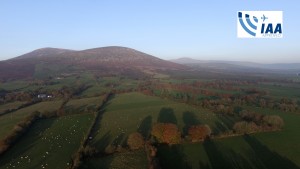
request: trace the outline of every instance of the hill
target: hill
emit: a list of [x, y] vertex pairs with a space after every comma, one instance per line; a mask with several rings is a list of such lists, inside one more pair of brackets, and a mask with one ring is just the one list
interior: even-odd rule
[[57, 55], [68, 52], [75, 51], [73, 50], [64, 49], [54, 48], [40, 48], [42, 49], [38, 49], [26, 54], [19, 56], [15, 58], [12, 59], [19, 59], [34, 58], [49, 57]]
[[268, 64], [264, 64], [252, 62], [235, 61], [231, 61], [213, 60], [200, 60], [189, 58], [177, 58], [179, 59], [174, 59], [169, 61], [180, 64], [203, 64], [210, 65], [217, 64], [215, 65], [221, 64], [233, 66], [233, 65], [235, 66], [253, 68], [267, 69], [280, 70], [300, 70], [300, 63], [280, 63]]
[[9, 79], [31, 78], [33, 77], [42, 75], [47, 77], [73, 73], [91, 71], [97, 74], [128, 74], [142, 74], [146, 70], [156, 71], [157, 70], [179, 70], [187, 68], [182, 65], [160, 59], [151, 55], [130, 48], [114, 46], [104, 47], [77, 51], [64, 49], [50, 48], [45, 48], [39, 49], [12, 59], [0, 62], [0, 79], [4, 80]]
[[196, 70], [205, 71], [209, 71], [225, 73], [225, 72], [234, 73], [252, 73], [256, 74], [257, 73], [261, 73], [265, 74], [266, 73], [270, 74], [271, 73], [280, 74], [284, 74], [297, 75], [300, 71], [300, 63], [284, 63], [268, 64], [264, 64], [252, 62], [233, 61], [211, 60], [200, 60], [189, 58], [178, 58], [180, 59], [169, 60], [172, 62], [185, 65], [191, 67]]

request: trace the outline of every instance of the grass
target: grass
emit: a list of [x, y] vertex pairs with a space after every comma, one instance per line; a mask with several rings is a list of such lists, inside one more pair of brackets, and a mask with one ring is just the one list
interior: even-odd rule
[[0, 166], [1, 169], [10, 168], [18, 168], [22, 169], [27, 168], [44, 168], [59, 169], [66, 168], [70, 165], [71, 157], [78, 149], [85, 135], [93, 120], [94, 116], [93, 114], [83, 114], [81, 115], [66, 116], [59, 118], [54, 118], [41, 120], [34, 124], [28, 133], [22, 137], [23, 138], [5, 154], [1, 157]]
[[270, 148], [270, 149], [275, 150], [280, 154], [287, 157], [293, 161], [300, 166], [300, 146], [299, 142], [300, 138], [299, 131], [299, 126], [300, 116], [299, 114], [289, 113], [285, 113], [280, 111], [269, 109], [265, 109], [257, 107], [249, 107], [246, 109], [252, 110], [265, 114], [273, 114], [278, 115], [283, 118], [283, 119], [285, 123], [284, 130], [283, 130], [279, 132], [265, 133], [260, 133], [256, 135], [257, 138]]
[[102, 104], [103, 97], [92, 97], [90, 98], [74, 99], [67, 101], [69, 102], [65, 105], [64, 109], [67, 111], [84, 112], [91, 111], [95, 112], [98, 106]]
[[274, 97], [279, 99], [284, 97], [287, 98], [294, 98], [298, 99], [300, 96], [300, 90], [299, 86], [287, 86], [283, 85], [265, 84], [261, 84], [257, 85], [247, 85], [242, 87], [245, 88], [256, 88], [260, 90], [268, 91], [270, 96]]
[[214, 129], [218, 127], [216, 124], [220, 119], [210, 111], [194, 107], [184, 104], [174, 102], [156, 97], [148, 96], [134, 92], [133, 93], [129, 93], [117, 95], [107, 105], [100, 119], [99, 124], [97, 127], [96, 135], [93, 139], [92, 144], [100, 149], [104, 149], [106, 145], [112, 143], [116, 145], [122, 144], [126, 141], [126, 137], [132, 132], [139, 131], [145, 136], [149, 134], [152, 124], [158, 122], [167, 122], [176, 123], [181, 131], [184, 132], [186, 126], [192, 123], [202, 123], [210, 125]]
[[29, 84], [27, 83], [29, 82], [23, 81], [10, 81], [12, 82], [1, 83], [0, 81], [0, 85], [1, 87], [0, 89], [2, 89], [9, 91], [12, 90], [18, 90], [26, 88]]
[[19, 122], [31, 113], [35, 111], [46, 112], [48, 111], [49, 112], [57, 110], [61, 105], [62, 101], [60, 100], [56, 100], [58, 101], [53, 101], [41, 102], [28, 107], [23, 108], [11, 113], [0, 116], [0, 124], [1, 128], [0, 133], [0, 140], [4, 138], [7, 134], [9, 134], [16, 124]]
[[[259, 133], [248, 136], [242, 136], [212, 140], [201, 143], [185, 143], [173, 146], [159, 146], [158, 151], [158, 157], [163, 168], [195, 168], [214, 169], [229, 168], [252, 169], [257, 168], [272, 169], [287, 168], [291, 169], [300, 167], [300, 142], [299, 128], [300, 114], [284, 113], [280, 111], [255, 107], [243, 107], [247, 109], [266, 114], [278, 114], [285, 120], [284, 130], [277, 132]], [[207, 124], [212, 128], [214, 133], [224, 132], [230, 129], [236, 120], [229, 117], [213, 113], [209, 110], [156, 97], [144, 95], [136, 92], [115, 95], [113, 99], [109, 101], [100, 115], [91, 144], [102, 151], [109, 144], [126, 146], [127, 135], [138, 130], [146, 137], [149, 135], [152, 125], [157, 122], [167, 122], [177, 124], [181, 132], [185, 133], [188, 126], [196, 124]], [[72, 154], [76, 151], [94, 117], [92, 114], [82, 114], [53, 119], [41, 120], [34, 124], [28, 133], [0, 159], [0, 168], [67, 168]], [[118, 77], [103, 77], [98, 79], [90, 74], [82, 74], [78, 77], [72, 76], [57, 80], [51, 80], [57, 82], [53, 85], [44, 86], [43, 89], [59, 89], [64, 85], [71, 86], [78, 82], [92, 86], [79, 95], [86, 98], [70, 100], [64, 107], [68, 111], [83, 112], [88, 109], [92, 110], [102, 102], [102, 98], [92, 96], [103, 94], [113, 85], [115, 89], [125, 90], [137, 87], [140, 81]], [[142, 151], [133, 151], [89, 159], [84, 162], [84, 168], [147, 168], [146, 152]], [[34, 111], [56, 111], [63, 101], [53, 101], [51, 102], [43, 102], [30, 106], [0, 117], [0, 139], [4, 138], [13, 128], [15, 124]], [[243, 88], [256, 88], [269, 91], [271, 97], [278, 99], [283, 97], [299, 99], [300, 94], [297, 86], [266, 84], [239, 86]], [[0, 86], [7, 90], [32, 90], [39, 86], [28, 87], [27, 83], [15, 81]], [[189, 84], [198, 79], [172, 79], [161, 76], [159, 81], [179, 84], [183, 82]], [[236, 94], [240, 92], [208, 88], [206, 90], [222, 93]], [[0, 111], [14, 107], [21, 103], [16, 102], [0, 106]], [[172, 94], [177, 95], [176, 90]]]
[[27, 102], [15, 101], [17, 102], [13, 102], [0, 105], [0, 115], [6, 111], [8, 110], [12, 110], [17, 108], [22, 105], [26, 103]]
[[266, 168], [270, 169], [293, 168], [299, 168], [300, 164], [300, 143], [299, 145], [300, 136], [298, 131], [299, 127], [300, 116], [292, 113], [285, 113], [268, 109], [249, 107], [246, 109], [251, 109], [264, 114], [278, 114], [284, 119], [285, 123], [284, 130], [277, 132], [259, 133], [249, 136], [242, 136], [227, 138], [204, 142], [205, 143], [185, 144], [171, 147], [163, 146], [159, 147], [158, 155], [162, 163], [162, 167], [168, 169], [174, 168], [174, 166], [181, 166], [179, 168], [202, 168], [206, 169], [211, 168], [215, 169], [222, 168], [238, 168], [245, 169]]
[[95, 96], [100, 95], [108, 91], [109, 91], [109, 89], [102, 86], [103, 85], [98, 84], [94, 84], [86, 90], [81, 93], [81, 96], [86, 97], [91, 97]]
[[101, 158], [95, 158], [87, 160], [86, 160], [81, 168], [84, 169], [98, 168], [105, 169], [146, 169], [148, 166], [147, 158], [146, 153], [142, 150], [137, 150], [139, 151], [134, 151], [122, 153], [116, 153], [116, 154]]

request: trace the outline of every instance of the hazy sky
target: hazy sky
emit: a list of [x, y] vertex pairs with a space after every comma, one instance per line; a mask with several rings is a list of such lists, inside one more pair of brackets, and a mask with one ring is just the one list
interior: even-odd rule
[[[18, 0], [0, 0], [0, 60], [11, 58], [43, 47], [53, 47], [79, 50], [107, 46], [127, 46], [151, 54], [164, 59], [170, 59], [182, 57], [189, 57], [206, 60], [224, 60], [249, 61], [269, 63], [282, 62], [300, 62], [300, 0], [275, 0], [271, 1], [263, 0], [234, 0], [220, 1], [212, 0], [208, 1], [170, 0], [106, 0], [46, 0], [28, 0], [24, 1]], [[237, 14], [238, 10], [282, 10], [284, 15], [283, 22], [284, 39], [238, 39], [236, 34]]]

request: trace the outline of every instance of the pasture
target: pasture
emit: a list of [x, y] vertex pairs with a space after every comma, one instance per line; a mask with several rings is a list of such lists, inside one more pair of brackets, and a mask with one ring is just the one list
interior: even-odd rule
[[146, 155], [144, 151], [143, 150], [139, 150], [137, 151], [133, 151], [121, 153], [118, 153], [104, 157], [100, 158], [94, 158], [86, 160], [82, 166], [82, 169], [100, 168], [103, 169], [146, 169], [148, 165], [148, 163]]
[[208, 110], [193, 107], [182, 103], [178, 103], [156, 97], [144, 95], [140, 93], [132, 92], [134, 93], [129, 93], [116, 95], [113, 99], [109, 101], [102, 113], [98, 123], [97, 129], [95, 136], [92, 140], [92, 144], [101, 150], [103, 150], [108, 144], [123, 145], [126, 141], [127, 136], [131, 133], [138, 131], [142, 133], [144, 137], [148, 137], [153, 123], [162, 122], [166, 123], [168, 122], [177, 124], [179, 128], [182, 132], [185, 132], [187, 126], [193, 124], [209, 124], [213, 130], [218, 131], [218, 129], [223, 122], [214, 114]]
[[4, 113], [6, 111], [13, 110], [26, 103], [27, 102], [15, 101], [17, 102], [12, 102], [0, 105], [0, 115]]
[[196, 168], [213, 169], [230, 168], [253, 169], [257, 168], [278, 169], [286, 168], [293, 169], [299, 168], [300, 164], [300, 144], [299, 146], [300, 135], [298, 134], [300, 115], [292, 113], [285, 113], [268, 109], [246, 107], [248, 108], [264, 114], [278, 114], [285, 120], [285, 126], [282, 131], [253, 134], [249, 136], [242, 136], [211, 140], [213, 141], [206, 141], [202, 143], [188, 144], [184, 144], [170, 147], [166, 146], [159, 146], [158, 157], [159, 157], [163, 168], [170, 169], [179, 166], [181, 166], [176, 168], [189, 168], [193, 169]]
[[62, 102], [61, 100], [55, 100], [57, 101], [52, 101], [42, 102], [26, 107], [2, 116], [0, 116], [0, 124], [1, 128], [0, 133], [0, 139], [3, 139], [6, 135], [10, 133], [13, 128], [17, 123], [21, 121], [27, 116], [31, 113], [35, 111], [39, 111], [42, 113], [56, 111], [61, 106]]
[[69, 114], [76, 113], [91, 112], [95, 112], [99, 105], [100, 106], [102, 103], [103, 97], [92, 97], [88, 98], [74, 99], [68, 101], [66, 105], [64, 106], [64, 110]]
[[8, 152], [1, 157], [0, 166], [1, 169], [12, 168], [17, 168], [21, 169], [28, 168], [41, 168], [58, 169], [67, 168], [70, 164], [72, 155], [77, 151], [93, 120], [95, 114], [84, 114], [78, 115], [66, 116], [58, 118], [44, 119], [38, 121], [31, 127], [30, 131], [23, 136], [21, 140], [16, 143]]

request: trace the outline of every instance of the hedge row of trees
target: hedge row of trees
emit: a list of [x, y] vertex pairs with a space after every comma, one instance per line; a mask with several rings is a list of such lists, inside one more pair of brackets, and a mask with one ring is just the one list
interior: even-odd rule
[[9, 109], [1, 113], [0, 116], [2, 116], [2, 115], [10, 113], [18, 110], [32, 105], [40, 102], [40, 100], [34, 100], [30, 102], [28, 102], [26, 103], [21, 105], [18, 107], [13, 109]]
[[158, 88], [155, 84], [154, 86], [150, 86], [142, 88], [143, 93], [149, 95], [153, 95], [190, 104], [199, 106], [210, 109], [216, 112], [216, 113], [220, 113], [233, 114], [233, 106], [241, 106], [245, 105], [254, 106], [258, 106], [264, 108], [269, 108], [283, 111], [288, 112], [295, 112], [300, 110], [299, 106], [300, 102], [295, 99], [291, 99], [283, 98], [279, 100], [276, 100], [269, 96], [267, 92], [256, 89], [252, 89], [242, 90], [245, 94], [227, 94], [214, 92], [210, 90], [202, 89], [196, 89], [190, 86], [186, 86], [186, 90], [179, 89], [168, 86], [162, 85]]
[[[101, 154], [104, 155], [108, 155], [112, 154], [116, 152], [123, 152], [128, 150], [136, 150], [145, 148], [148, 153], [149, 151], [149, 158], [153, 159], [156, 154], [156, 148], [151, 143], [168, 144], [170, 145], [175, 144], [180, 144], [182, 140], [182, 136], [176, 124], [170, 123], [157, 123], [152, 126], [151, 133], [152, 137], [150, 140], [146, 140], [142, 134], [138, 132], [131, 133], [127, 139], [127, 144], [128, 148], [120, 146], [116, 146], [112, 144], [110, 144], [105, 148], [103, 152], [100, 152], [94, 148], [89, 146], [82, 146], [78, 151], [73, 157], [73, 165], [72, 169], [79, 167], [83, 158]], [[188, 140], [194, 142], [202, 141], [203, 140], [211, 135], [211, 128], [207, 125], [194, 125], [189, 128], [187, 136]]]
[[[95, 129], [96, 123], [99, 119], [101, 110], [109, 100], [110, 98], [113, 94], [112, 92], [108, 92], [104, 97], [100, 105], [98, 106], [96, 114], [96, 117], [95, 117], [93, 122], [87, 133], [87, 134], [83, 141], [82, 139], [81, 145], [77, 152], [72, 156], [72, 164], [70, 167], [71, 169], [75, 169], [80, 168], [80, 166], [82, 163], [82, 161], [84, 158], [91, 157], [99, 153], [99, 151], [95, 148], [88, 145], [88, 139], [92, 137], [92, 133]], [[61, 108], [63, 108], [64, 102], [62, 106]]]
[[22, 101], [30, 102], [32, 101], [34, 97], [34, 93], [32, 92], [25, 92], [21, 91], [23, 92], [7, 92], [3, 93], [3, 94], [0, 98], [0, 104], [9, 103], [7, 102]]
[[[157, 143], [163, 143], [171, 145], [173, 144], [177, 144], [181, 143], [182, 137], [180, 136], [182, 136], [176, 124], [170, 123], [156, 123], [152, 128], [151, 134], [154, 138]], [[193, 125], [188, 128], [188, 132], [187, 136], [183, 136], [188, 140], [192, 142], [196, 142], [201, 141], [208, 137], [210, 137], [212, 132], [209, 126], [207, 125]]]
[[39, 112], [37, 111], [32, 113], [23, 120], [14, 126], [14, 127], [11, 133], [2, 140], [0, 142], [0, 155], [1, 155], [9, 149], [24, 133], [28, 131], [28, 130], [35, 121], [43, 117], [43, 115]]
[[[269, 108], [283, 111], [288, 112], [293, 112], [300, 111], [299, 104], [300, 106], [300, 100], [294, 99], [283, 98], [279, 100], [270, 97], [268, 92], [264, 90], [260, 90], [256, 88], [252, 88], [246, 89], [240, 88], [241, 85], [255, 84], [259, 84], [261, 82], [269, 82], [265, 78], [260, 80], [245, 81], [233, 80], [218, 80], [211, 82], [206, 82], [196, 81], [192, 83], [168, 83], [157, 81], [148, 81], [144, 83], [139, 86], [139, 90], [149, 95], [153, 95], [174, 100], [204, 107], [213, 110], [217, 112], [226, 113], [232, 113], [232, 105], [239, 106], [246, 105], [263, 107], [264, 108]], [[223, 90], [230, 91], [240, 91], [236, 94], [224, 93], [214, 91], [213, 89]], [[292, 83], [289, 81], [278, 81], [281, 82], [287, 82]]]
[[234, 124], [233, 129], [237, 134], [247, 134], [260, 131], [269, 131], [278, 130], [282, 129], [284, 125], [284, 121], [283, 120], [280, 116], [276, 115], [263, 115], [256, 112], [250, 111], [242, 111], [240, 114], [243, 121], [237, 122]]
[[74, 86], [64, 86], [57, 90], [46, 90], [48, 91], [37, 89], [39, 90], [27, 91], [21, 91], [17, 92], [15, 91], [11, 92], [11, 91], [0, 90], [0, 104], [2, 104], [10, 102], [21, 101], [32, 102], [33, 100], [37, 100], [37, 96], [40, 94], [47, 94], [57, 98], [69, 98], [73, 97], [78, 96], [84, 91], [91, 87], [91, 86], [79, 83], [77, 84], [72, 85]]

